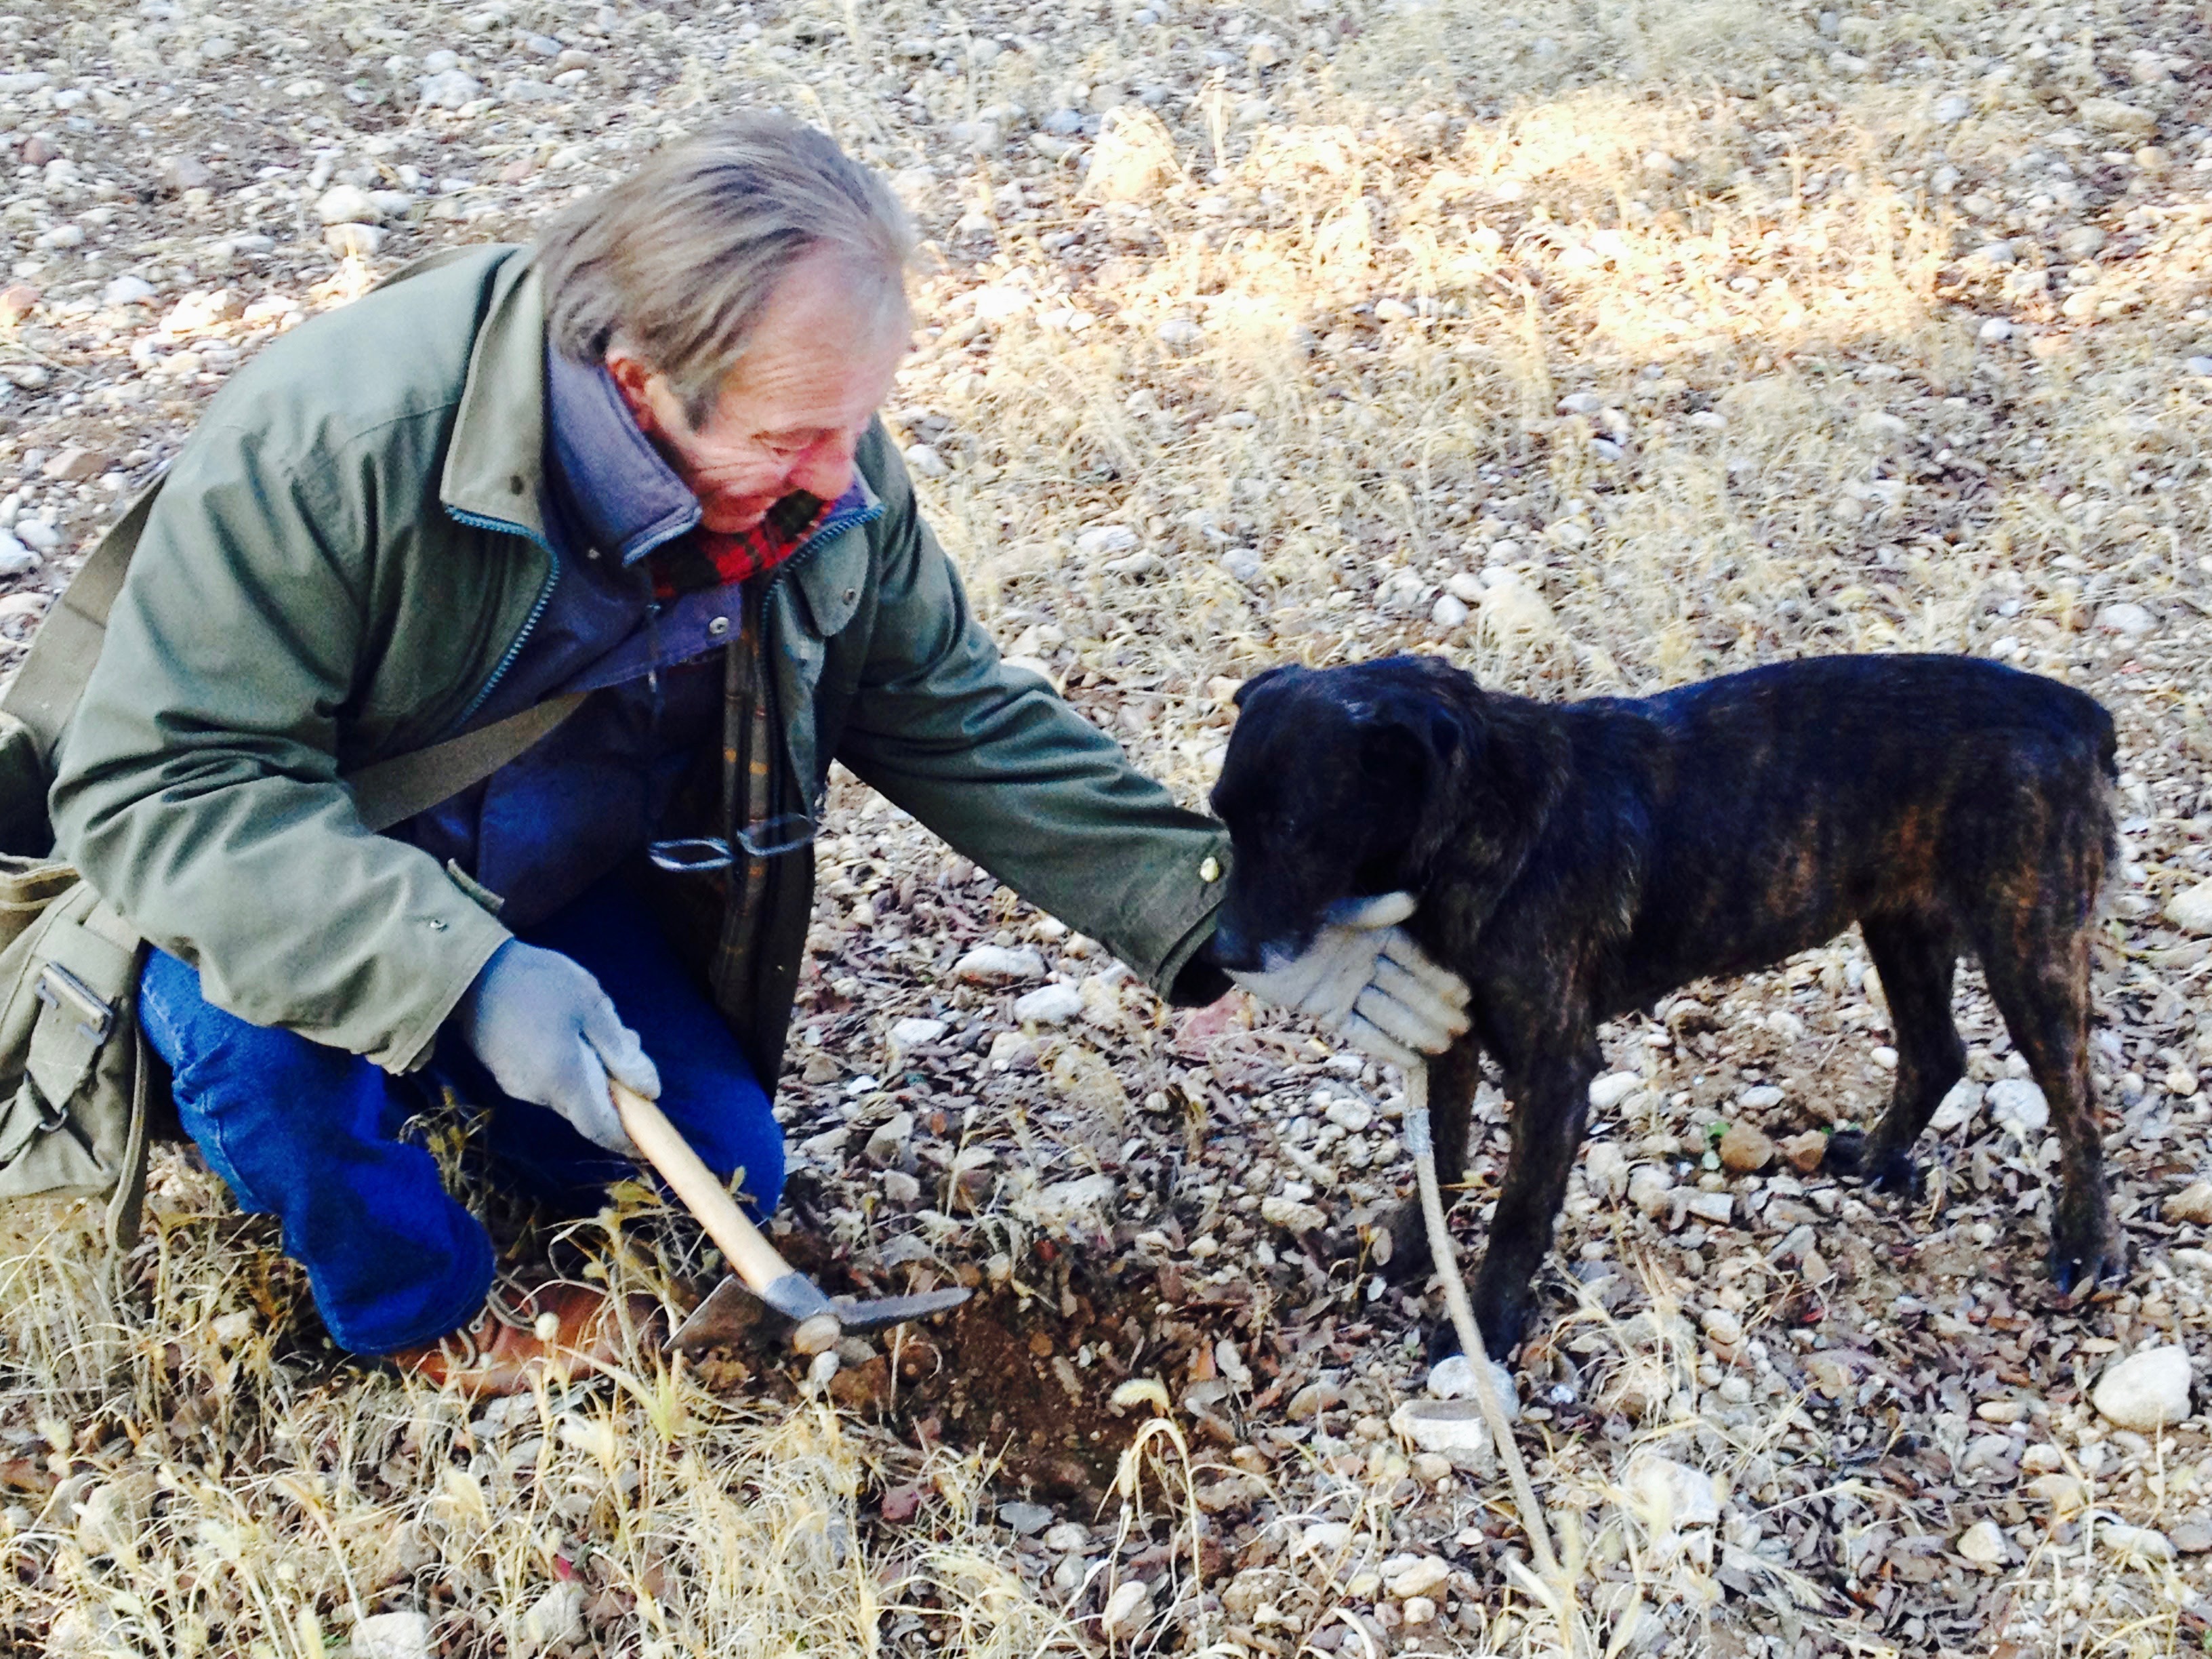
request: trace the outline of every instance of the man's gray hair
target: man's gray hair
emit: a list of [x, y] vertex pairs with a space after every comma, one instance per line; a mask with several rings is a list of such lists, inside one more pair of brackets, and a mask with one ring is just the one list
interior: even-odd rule
[[910, 220], [880, 177], [847, 155], [830, 136], [782, 115], [755, 112], [735, 118], [657, 155], [637, 174], [562, 210], [538, 236], [551, 343], [572, 359], [597, 363], [617, 341], [667, 380], [696, 428], [710, 417], [724, 380], [742, 356], [780, 279], [798, 262], [820, 252], [837, 257], [864, 310], [903, 306], [903, 275], [916, 243]]

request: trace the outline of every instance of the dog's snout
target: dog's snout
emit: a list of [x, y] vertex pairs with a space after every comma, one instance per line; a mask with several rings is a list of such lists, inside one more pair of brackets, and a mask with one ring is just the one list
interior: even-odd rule
[[1208, 950], [1216, 965], [1226, 972], [1260, 972], [1264, 967], [1262, 946], [1231, 919], [1224, 916], [1218, 923]]

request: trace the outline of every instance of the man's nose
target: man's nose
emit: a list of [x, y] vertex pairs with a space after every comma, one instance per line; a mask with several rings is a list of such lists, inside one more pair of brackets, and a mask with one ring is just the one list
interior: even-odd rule
[[787, 483], [789, 489], [801, 489], [823, 501], [834, 501], [842, 495], [851, 483], [859, 433], [825, 440], [811, 448], [795, 465]]

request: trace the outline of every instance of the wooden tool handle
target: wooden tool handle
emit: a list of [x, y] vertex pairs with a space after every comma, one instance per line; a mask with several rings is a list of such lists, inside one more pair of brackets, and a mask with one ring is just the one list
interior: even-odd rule
[[727, 1191], [654, 1103], [610, 1079], [611, 1095], [626, 1132], [720, 1249], [732, 1267], [755, 1293], [764, 1293], [777, 1281], [795, 1271], [747, 1218]]

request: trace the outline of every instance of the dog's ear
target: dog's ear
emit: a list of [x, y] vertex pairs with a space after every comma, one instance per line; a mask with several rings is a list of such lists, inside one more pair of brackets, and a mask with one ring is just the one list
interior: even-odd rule
[[1461, 708], [1425, 698], [1392, 698], [1370, 713], [1360, 731], [1360, 762], [1364, 773], [1378, 781], [1427, 782], [1439, 774], [1465, 763], [1481, 740], [1479, 722]]
[[1232, 695], [1232, 705], [1241, 709], [1253, 692], [1270, 681], [1278, 678], [1289, 672], [1290, 665], [1282, 665], [1263, 671], [1244, 680]]

